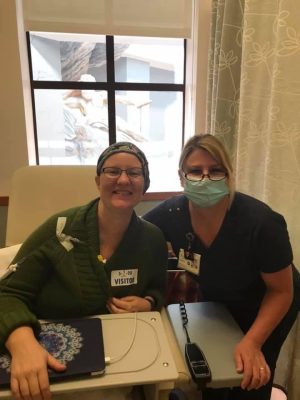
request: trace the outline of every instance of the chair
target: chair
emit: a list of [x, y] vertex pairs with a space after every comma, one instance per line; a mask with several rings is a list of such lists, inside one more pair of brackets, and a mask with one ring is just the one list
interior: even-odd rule
[[14, 174], [11, 183], [6, 232], [6, 246], [22, 243], [31, 232], [50, 216], [55, 213], [68, 208], [84, 204], [98, 196], [98, 192], [94, 180], [96, 173], [94, 166], [28, 166], [17, 170]]

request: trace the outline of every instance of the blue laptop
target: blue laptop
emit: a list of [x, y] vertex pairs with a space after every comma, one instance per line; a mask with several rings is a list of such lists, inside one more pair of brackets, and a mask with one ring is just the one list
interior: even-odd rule
[[[98, 376], [104, 374], [105, 370], [105, 359], [101, 318], [93, 318], [56, 320], [49, 322], [45, 322], [41, 324], [41, 331], [38, 337], [39, 342], [45, 347], [47, 351], [62, 363], [67, 366], [66, 370], [62, 372], [56, 372], [49, 369], [49, 378], [50, 382], [90, 376]], [[11, 359], [9, 353], [2, 353], [0, 356], [0, 387], [8, 387], [10, 383], [10, 367]]]

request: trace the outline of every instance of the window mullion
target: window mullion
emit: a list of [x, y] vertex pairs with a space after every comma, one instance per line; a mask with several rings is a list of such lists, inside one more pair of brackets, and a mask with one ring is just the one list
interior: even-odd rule
[[35, 150], [36, 164], [39, 165], [39, 160], [38, 141], [37, 126], [36, 117], [35, 96], [34, 91], [33, 78], [32, 57], [30, 43], [30, 33], [26, 31], [26, 41], [28, 56], [29, 69], [30, 83], [31, 96], [32, 104], [33, 126], [33, 130], [35, 146], [34, 145]]
[[184, 62], [183, 72], [184, 70], [183, 77], [183, 91], [182, 89], [183, 95], [183, 100], [182, 119], [182, 147], [184, 146], [185, 138], [185, 117], [186, 99], [186, 52], [187, 42], [185, 38], [184, 43], [184, 57], [183, 64]]
[[112, 144], [116, 142], [116, 118], [115, 95], [115, 77], [114, 54], [114, 40], [113, 36], [106, 36], [106, 52], [107, 64], [106, 62], [107, 68], [107, 81], [108, 85], [107, 94], [107, 104], [108, 120], [109, 140], [109, 144]]

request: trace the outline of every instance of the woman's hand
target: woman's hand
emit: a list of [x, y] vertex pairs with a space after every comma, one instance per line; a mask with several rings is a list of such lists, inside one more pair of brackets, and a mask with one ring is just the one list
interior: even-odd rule
[[243, 378], [241, 384], [241, 388], [246, 390], [257, 389], [264, 385], [269, 381], [271, 374], [270, 369], [261, 350], [257, 344], [249, 339], [245, 336], [237, 345], [235, 351], [235, 359], [236, 369], [238, 373], [243, 373]]
[[57, 371], [63, 371], [66, 367], [49, 354], [39, 343], [34, 336], [32, 329], [29, 327], [20, 327], [13, 331], [7, 340], [6, 345], [12, 357], [11, 366], [11, 390], [15, 399], [33, 400], [46, 400], [51, 399], [51, 394], [49, 384], [48, 371], [48, 367]]
[[151, 311], [151, 303], [147, 300], [144, 298], [136, 296], [127, 296], [119, 299], [114, 297], [109, 299], [108, 303], [107, 301], [107, 306], [108, 310], [112, 313], [125, 313], [134, 312], [147, 311]]
[[235, 350], [235, 359], [237, 370], [243, 374], [243, 379], [240, 387], [248, 390], [257, 389], [264, 385], [269, 381], [271, 373], [261, 349], [262, 346], [284, 316], [288, 310], [292, 301], [293, 294], [292, 268], [291, 265], [275, 273], [261, 273], [262, 278], [266, 286], [266, 292], [261, 304], [256, 318], [244, 337], [237, 346]]

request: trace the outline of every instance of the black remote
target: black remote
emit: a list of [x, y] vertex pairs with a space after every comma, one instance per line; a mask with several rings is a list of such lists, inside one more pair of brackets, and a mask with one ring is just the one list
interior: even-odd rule
[[206, 383], [211, 381], [211, 372], [207, 361], [203, 353], [196, 343], [186, 343], [185, 347], [185, 351], [186, 361], [191, 374], [192, 378], [198, 385], [203, 387]]

